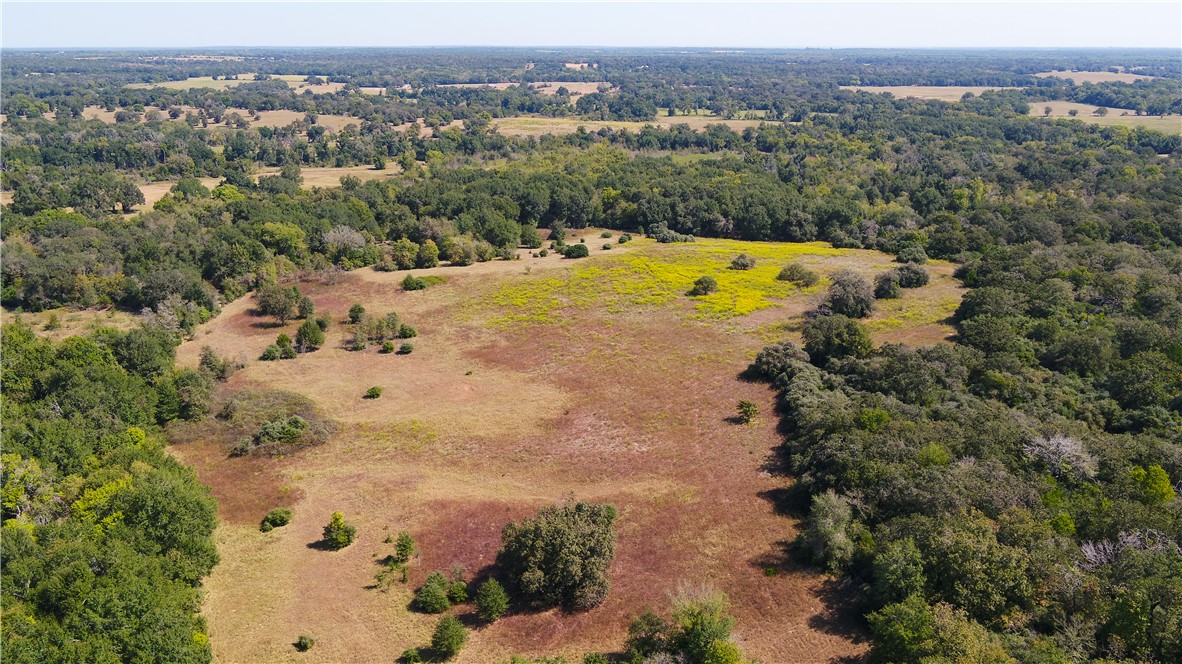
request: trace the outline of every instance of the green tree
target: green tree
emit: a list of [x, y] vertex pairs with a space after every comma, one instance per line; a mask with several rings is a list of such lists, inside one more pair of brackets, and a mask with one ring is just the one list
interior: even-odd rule
[[298, 328], [295, 340], [295, 346], [301, 352], [309, 352], [318, 348], [324, 344], [325, 340], [325, 334], [315, 320], [307, 320]]
[[507, 524], [502, 533], [503, 546], [498, 556], [512, 582], [525, 596], [543, 605], [559, 604], [570, 610], [585, 610], [595, 607], [603, 601], [608, 591], [608, 569], [614, 556], [615, 538], [613, 526], [617, 514], [614, 506], [575, 502], [560, 506], [545, 507], [533, 518]]
[[490, 578], [479, 587], [475, 599], [479, 614], [482, 619], [491, 622], [495, 621], [504, 615], [508, 609], [509, 602], [508, 597], [504, 589], [496, 579]]
[[340, 550], [350, 545], [354, 540], [356, 536], [356, 529], [353, 525], [346, 522], [342, 513], [338, 512], [334, 512], [331, 516], [329, 523], [323, 528], [323, 540], [328, 547], [334, 550]]
[[435, 614], [444, 612], [450, 607], [451, 602], [448, 596], [450, 585], [445, 575], [437, 571], [429, 574], [423, 585], [416, 591], [414, 600], [415, 606], [418, 610], [428, 613]]
[[442, 617], [437, 624], [432, 636], [431, 643], [432, 650], [436, 656], [444, 660], [448, 660], [456, 656], [466, 643], [468, 638], [467, 630], [456, 617], [448, 615]]
[[713, 276], [705, 275], [697, 279], [694, 283], [693, 287], [687, 294], [691, 296], [696, 296], [707, 295], [718, 291], [718, 287], [717, 281]]
[[429, 268], [437, 266], [440, 252], [434, 241], [430, 239], [426, 239], [418, 248], [415, 263], [417, 268]]
[[842, 270], [833, 276], [833, 279], [822, 307], [826, 312], [856, 318], [864, 318], [872, 312], [874, 303], [874, 290], [866, 279], [859, 274], [850, 270]]

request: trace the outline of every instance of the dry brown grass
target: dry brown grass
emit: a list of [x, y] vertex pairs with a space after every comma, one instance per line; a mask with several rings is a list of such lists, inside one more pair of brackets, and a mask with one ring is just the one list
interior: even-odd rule
[[1108, 114], [1102, 117], [1094, 115], [1097, 106], [1065, 101], [1049, 101], [1047, 102], [1031, 102], [1029, 112], [1031, 116], [1044, 117], [1046, 107], [1051, 107], [1052, 111], [1049, 117], [1059, 119], [1073, 117], [1068, 113], [1073, 110], [1078, 112], [1074, 118], [1088, 123], [1109, 126], [1143, 127], [1167, 133], [1182, 135], [1182, 116], [1138, 116], [1126, 109], [1108, 108]]
[[[6, 323], [20, 321], [30, 326], [38, 335], [59, 341], [69, 336], [86, 335], [102, 327], [110, 327], [121, 330], [131, 329], [138, 324], [139, 318], [134, 314], [113, 308], [86, 309], [59, 308], [37, 312], [19, 312], [5, 306], [0, 314], [0, 322]], [[59, 326], [55, 329], [47, 329], [46, 324], [56, 315]]]
[[1003, 89], [1018, 89], [1009, 87], [973, 86], [839, 86], [843, 89], [863, 91], [871, 93], [889, 93], [896, 97], [903, 98], [912, 97], [922, 99], [929, 99], [953, 102], [960, 100], [966, 92], [978, 95], [985, 91]]
[[1126, 73], [1120, 73], [1104, 71], [1051, 71], [1037, 73], [1033, 75], [1040, 78], [1055, 77], [1072, 80], [1076, 84], [1110, 82], [1119, 82], [1130, 83], [1140, 80], [1151, 79], [1155, 77]]
[[498, 118], [491, 121], [501, 134], [512, 136], [539, 136], [547, 134], [560, 135], [574, 133], [581, 125], [588, 131], [596, 131], [601, 128], [624, 129], [635, 132], [646, 126], [669, 127], [679, 124], [684, 124], [697, 131], [703, 131], [708, 124], [720, 124], [725, 125], [737, 131], [741, 131], [746, 128], [759, 126], [761, 120], [727, 120], [712, 116], [694, 116], [661, 117], [649, 122], [583, 120], [578, 118], [522, 117]]
[[[287, 362], [254, 362], [231, 379], [225, 389], [284, 389], [309, 396], [343, 428], [330, 442], [279, 460], [229, 459], [214, 441], [173, 447], [214, 488], [223, 520], [216, 536], [223, 561], [206, 582], [205, 612], [217, 662], [294, 662], [292, 642], [300, 632], [317, 637], [316, 656], [325, 661], [386, 661], [407, 647], [425, 645], [436, 618], [406, 611], [413, 590], [430, 571], [461, 564], [472, 576], [492, 564], [503, 524], [567, 496], [615, 503], [620, 509], [618, 550], [611, 593], [603, 606], [584, 614], [517, 614], [475, 631], [459, 662], [502, 662], [511, 655], [561, 654], [577, 662], [585, 651], [618, 651], [630, 620], [647, 606], [663, 611], [678, 582], [707, 580], [732, 597], [739, 643], [749, 655], [766, 662], [821, 662], [865, 652], [856, 622], [832, 612], [823, 578], [783, 563], [782, 544], [794, 534], [794, 521], [778, 514], [770, 499], [790, 483], [763, 470], [778, 442], [773, 392], [766, 386], [737, 377], [765, 339], [790, 337], [819, 292], [798, 293], [752, 315], [722, 321], [697, 319], [693, 302], [681, 296], [660, 305], [614, 308], [610, 294], [601, 305], [566, 307], [557, 321], [501, 327], [489, 324], [500, 314], [493, 293], [643, 256], [689, 251], [692, 245], [659, 245], [643, 239], [603, 252], [595, 229], [585, 229], [593, 256], [583, 261], [529, 258], [428, 271], [448, 279], [424, 291], [402, 292], [397, 286], [405, 274], [359, 270], [334, 283], [304, 282], [300, 288], [335, 320], [323, 349]], [[178, 363], [192, 366], [207, 343], [223, 354], [256, 357], [279, 331], [252, 315], [250, 297], [232, 303], [178, 350]], [[401, 356], [341, 349], [349, 330], [341, 322], [353, 301], [376, 313], [394, 310], [419, 331], [413, 354]], [[371, 588], [377, 559], [391, 552], [385, 538], [406, 529], [418, 540], [423, 556], [412, 565], [409, 586], [396, 583], [387, 592]], [[826, 273], [848, 266], [870, 273], [892, 266], [887, 256], [869, 251], [828, 252], [804, 248], [798, 260]], [[309, 548], [332, 511], [342, 511], [360, 529], [357, 543], [338, 553]], [[934, 264], [932, 286], [904, 294], [929, 310], [960, 298], [946, 264]], [[256, 531], [259, 518], [276, 504], [294, 507], [293, 524], [266, 534]], [[879, 340], [930, 324], [922, 317], [907, 318], [904, 305], [874, 320], [905, 319], [897, 328], [878, 330]], [[749, 427], [729, 423], [738, 398], [757, 402], [765, 415]], [[380, 400], [362, 400], [361, 394], [373, 384], [386, 388]], [[774, 245], [745, 245], [758, 252], [776, 251]], [[763, 575], [769, 565], [781, 571], [774, 578]]]

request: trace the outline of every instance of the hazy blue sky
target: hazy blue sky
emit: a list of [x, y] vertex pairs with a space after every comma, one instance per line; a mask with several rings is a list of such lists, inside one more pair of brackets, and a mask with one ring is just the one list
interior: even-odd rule
[[1182, 48], [1182, 2], [1171, 0], [1143, 2], [687, 2], [371, 2], [367, 3], [327, 2], [72, 2], [4, 2], [1, 6], [4, 47], [374, 46], [509, 45], [788, 47], [1130, 46]]

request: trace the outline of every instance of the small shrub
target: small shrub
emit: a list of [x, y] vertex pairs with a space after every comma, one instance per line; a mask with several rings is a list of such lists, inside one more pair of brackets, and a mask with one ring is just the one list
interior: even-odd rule
[[315, 639], [307, 635], [300, 635], [295, 644], [295, 648], [300, 652], [307, 652], [315, 645]]
[[412, 353], [414, 349], [414, 344], [407, 342], [405, 342], [400, 345], [398, 350], [398, 354], [402, 355], [406, 355]]
[[480, 586], [475, 597], [475, 601], [480, 617], [489, 622], [494, 622], [507, 612], [509, 604], [508, 596], [503, 587], [496, 579], [489, 578]]
[[895, 261], [901, 263], [906, 263], [923, 264], [927, 262], [928, 258], [925, 251], [920, 245], [910, 244], [901, 248], [897, 251]]
[[589, 252], [585, 244], [580, 244], [576, 245], [570, 245], [563, 249], [563, 253], [564, 257], [570, 259], [585, 258], [589, 256]]
[[608, 251], [612, 250], [613, 246], [609, 243], [606, 243], [602, 245], [602, 249]]
[[420, 279], [408, 274], [402, 282], [401, 286], [404, 291], [415, 291], [427, 288], [427, 283], [421, 279]]
[[455, 616], [443, 616], [438, 623], [431, 638], [431, 647], [437, 657], [447, 660], [457, 655], [466, 643], [468, 636], [467, 630]]
[[353, 304], [350, 308], [348, 314], [349, 322], [353, 324], [360, 322], [366, 311], [364, 307], [360, 304]]
[[604, 230], [600, 235], [601, 238], [605, 238], [605, 239], [613, 237], [613, 234], [609, 231]]
[[925, 269], [914, 263], [908, 263], [901, 266], [895, 270], [898, 274], [900, 288], [919, 288], [929, 283], [929, 274]]
[[415, 550], [415, 546], [413, 539], [409, 533], [402, 530], [399, 534], [395, 543], [395, 560], [400, 563], [404, 564], [409, 561]]
[[266, 348], [260, 357], [261, 360], [266, 361], [275, 361], [280, 359], [281, 353], [281, 348], [273, 343]]
[[756, 264], [756, 260], [752, 257], [748, 256], [745, 254], [739, 254], [731, 263], [731, 269], [740, 270], [751, 270]]
[[780, 272], [777, 276], [778, 280], [791, 282], [800, 287], [811, 287], [819, 282], [820, 277], [816, 272], [795, 263], [790, 263], [782, 268]]
[[294, 359], [297, 355], [296, 349], [290, 345], [285, 346], [280, 346], [280, 359]]
[[315, 318], [315, 322], [321, 331], [327, 331], [331, 323], [331, 318], [327, 314], [323, 314]]
[[579, 240], [581, 244], [585, 244], [586, 243], [586, 239], [585, 237], [581, 237]]
[[323, 540], [332, 550], [339, 550], [348, 546], [355, 540], [356, 534], [356, 527], [344, 520], [343, 514], [339, 512], [335, 512], [331, 515], [329, 523], [323, 528]]
[[603, 653], [588, 653], [584, 655], [583, 664], [610, 664], [608, 659]]
[[399, 328], [398, 335], [399, 338], [406, 339], [413, 338], [417, 336], [417, 331], [412, 327], [403, 323]]
[[61, 325], [59, 317], [57, 313], [51, 313], [43, 327], [44, 331], [52, 331], [60, 329]]
[[448, 594], [452, 586], [441, 572], [432, 572], [426, 579], [423, 585], [416, 592], [414, 598], [414, 605], [417, 610], [431, 614], [437, 614], [445, 611], [452, 605]]
[[549, 254], [549, 250], [544, 248], [537, 253], [538, 257], [547, 257]]
[[395, 352], [395, 345], [393, 341], [384, 341], [381, 347], [381, 352], [387, 354]]
[[891, 299], [899, 297], [901, 290], [899, 280], [899, 274], [897, 270], [889, 270], [889, 271], [881, 273], [875, 277], [875, 286], [874, 295], [876, 299]]
[[292, 340], [286, 333], [281, 333], [277, 336], [275, 344], [282, 349], [283, 348], [287, 348], [292, 346]]
[[415, 648], [409, 648], [404, 650], [400, 658], [400, 662], [404, 664], [421, 664], [423, 660], [419, 650]]
[[749, 424], [758, 416], [759, 412], [758, 405], [748, 400], [739, 400], [737, 408], [739, 422], [744, 425]]
[[625, 233], [620, 236], [618, 240], [618, 244], [624, 244], [634, 239], [630, 233]]
[[275, 508], [268, 512], [262, 521], [260, 528], [263, 532], [267, 532], [274, 528], [284, 526], [289, 524], [292, 516], [292, 511], [288, 508]]
[[313, 318], [315, 311], [315, 307], [313, 302], [308, 296], [301, 296], [298, 306], [298, 317], [304, 319]]
[[373, 386], [365, 392], [364, 398], [369, 399], [375, 399], [379, 398], [382, 394], [382, 388], [378, 386]]
[[309, 352], [322, 346], [325, 341], [325, 333], [314, 320], [307, 320], [299, 327], [295, 340], [295, 346], [302, 352]]
[[706, 295], [718, 291], [718, 285], [716, 279], [709, 275], [701, 277], [695, 281], [693, 288], [687, 293], [691, 296], [695, 296]]
[[447, 594], [449, 601], [453, 604], [461, 604], [468, 601], [468, 588], [467, 583], [461, 580], [457, 580], [452, 582], [448, 589]]

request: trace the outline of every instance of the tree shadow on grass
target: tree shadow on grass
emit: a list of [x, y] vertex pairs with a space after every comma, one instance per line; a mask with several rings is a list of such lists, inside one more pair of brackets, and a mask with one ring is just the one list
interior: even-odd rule
[[322, 539], [306, 544], [307, 548], [319, 551], [336, 551], [337, 549], [332, 546], [328, 541]]
[[[814, 593], [822, 602], [824, 607], [821, 612], [808, 618], [809, 627], [822, 633], [838, 636], [856, 644], [868, 643], [869, 635], [863, 615], [864, 606], [859, 601], [860, 594], [856, 582], [843, 578], [831, 578], [825, 580]], [[842, 661], [863, 662], [864, 658], [847, 658]]]

